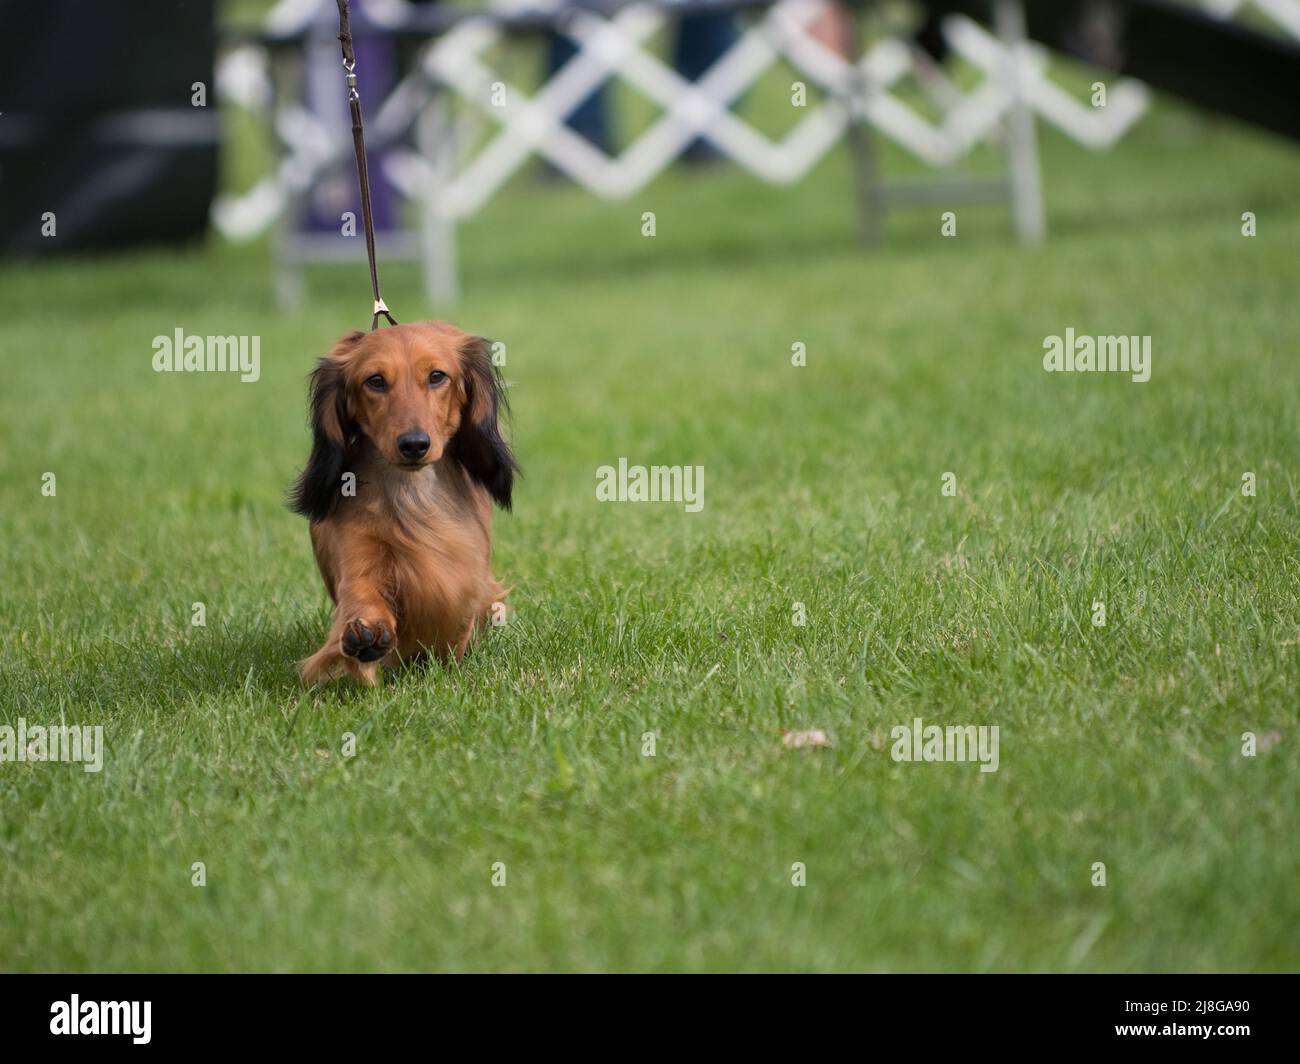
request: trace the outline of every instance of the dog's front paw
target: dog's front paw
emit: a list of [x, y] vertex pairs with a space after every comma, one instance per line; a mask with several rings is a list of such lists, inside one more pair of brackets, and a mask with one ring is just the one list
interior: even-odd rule
[[394, 636], [393, 630], [384, 622], [368, 622], [356, 618], [345, 626], [341, 639], [341, 649], [344, 654], [364, 662], [376, 661], [384, 657], [392, 647]]

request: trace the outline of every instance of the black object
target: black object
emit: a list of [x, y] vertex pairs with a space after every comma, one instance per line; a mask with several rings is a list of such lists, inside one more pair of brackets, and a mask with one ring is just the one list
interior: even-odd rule
[[[1201, 107], [1251, 123], [1284, 136], [1300, 139], [1300, 46], [1167, 0], [1024, 0], [1028, 37], [1069, 55], [1138, 79]], [[957, 12], [988, 22], [993, 4], [987, 0], [926, 0], [928, 28], [945, 14]]]
[[[87, 3], [82, 0], [0, 0], [5, 55], [0, 67], [0, 254], [37, 254], [183, 240], [204, 233], [217, 180], [219, 119], [214, 82], [214, 0], [133, 0], [129, 3]], [[206, 106], [195, 106], [195, 83], [202, 83]], [[53, 213], [54, 236], [42, 235], [48, 229], [47, 212]]]

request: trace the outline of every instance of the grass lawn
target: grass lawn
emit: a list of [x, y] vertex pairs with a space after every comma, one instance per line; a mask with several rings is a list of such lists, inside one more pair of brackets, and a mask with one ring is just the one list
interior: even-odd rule
[[[939, 236], [939, 208], [891, 215], [883, 250], [857, 249], [842, 156], [791, 190], [770, 189], [732, 170], [671, 174], [626, 204], [523, 178], [461, 233], [466, 298], [455, 308], [426, 307], [413, 268], [384, 265], [385, 294], [401, 321], [440, 315], [505, 342], [523, 480], [496, 530], [496, 566], [517, 612], [460, 666], [389, 674], [380, 689], [301, 689], [293, 664], [319, 644], [329, 613], [302, 522], [281, 501], [306, 456], [305, 373], [335, 337], [369, 318], [364, 264], [314, 273], [308, 306], [282, 313], [271, 302], [266, 248], [208, 248], [0, 268], [6, 376], [0, 434], [0, 722], [103, 724], [108, 752], [100, 774], [67, 764], [0, 764], [0, 968], [11, 970], [767, 970], [1267, 970], [1300, 968], [1298, 401], [1300, 150], [1242, 129], [1164, 108], [1106, 156], [1043, 134], [1051, 241], [1036, 251], [1015, 246], [1002, 208], [960, 208], [957, 238]], [[184, 332], [261, 336], [261, 380], [151, 372], [153, 336]], [[1043, 337], [1065, 332], [1152, 336], [1152, 379], [1042, 372]], [[705, 466], [705, 509], [597, 502], [596, 468], [628, 462]], [[1000, 727], [1000, 767], [893, 762], [889, 730], [914, 720]], [[831, 748], [787, 749], [782, 729], [823, 728]], [[640, 236], [642, 211], [656, 211], [657, 237]], [[1258, 237], [1240, 235], [1245, 210], [1258, 214]]]

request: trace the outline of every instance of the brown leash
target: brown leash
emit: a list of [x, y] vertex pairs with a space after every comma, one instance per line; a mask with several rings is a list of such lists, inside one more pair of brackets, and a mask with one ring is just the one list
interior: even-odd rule
[[364, 143], [362, 115], [355, 71], [356, 60], [349, 23], [348, 0], [337, 0], [340, 19], [340, 32], [338, 36], [341, 45], [350, 107], [369, 267], [374, 302], [371, 330], [376, 330], [381, 315], [387, 318], [389, 325], [397, 324], [381, 296], [377, 272], [374, 231], [368, 169]]

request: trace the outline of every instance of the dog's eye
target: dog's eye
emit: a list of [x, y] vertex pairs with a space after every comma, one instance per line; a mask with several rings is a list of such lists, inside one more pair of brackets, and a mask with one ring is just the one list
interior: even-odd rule
[[366, 379], [365, 383], [370, 388], [377, 391], [384, 391], [386, 387], [386, 383], [384, 377], [379, 374], [374, 374]]
[[428, 382], [430, 387], [436, 387], [446, 380], [448, 375], [443, 371], [435, 369], [430, 372]]

